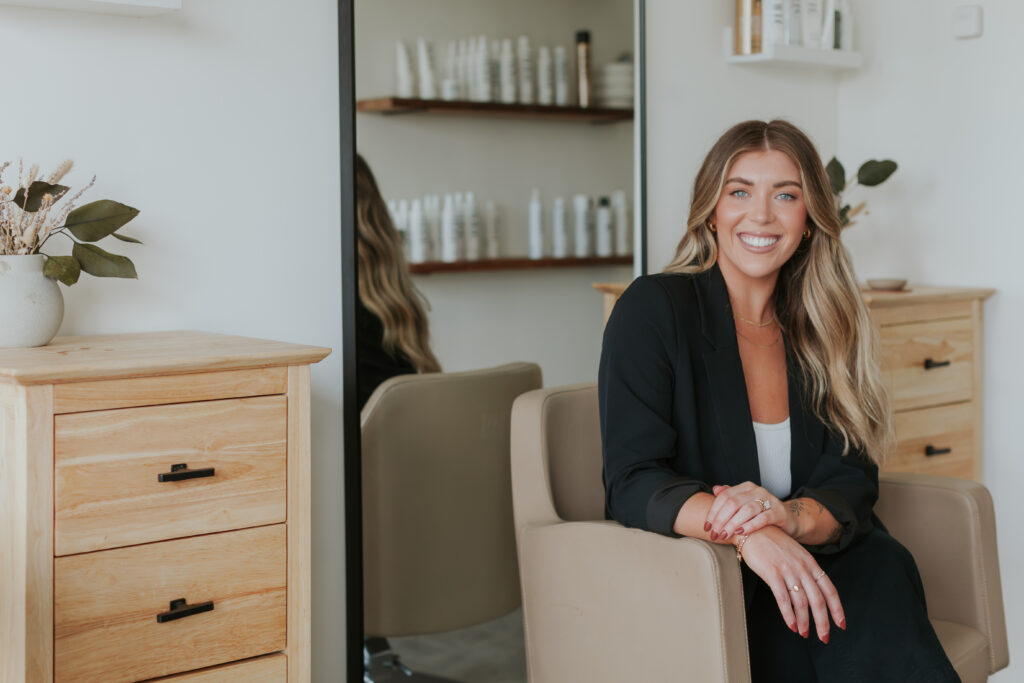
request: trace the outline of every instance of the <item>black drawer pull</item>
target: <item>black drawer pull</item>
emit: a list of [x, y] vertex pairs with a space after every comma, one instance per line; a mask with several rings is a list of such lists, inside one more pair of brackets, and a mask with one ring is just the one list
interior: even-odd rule
[[933, 456], [951, 453], [952, 449], [950, 448], [937, 448], [931, 445], [927, 445], [925, 451], [925, 456]]
[[185, 463], [171, 465], [171, 472], [157, 474], [159, 482], [177, 481], [214, 476], [215, 472], [215, 468], [211, 467], [202, 469], [190, 470]]
[[948, 366], [952, 363], [950, 360], [942, 361], [936, 361], [930, 358], [926, 358], [924, 362], [924, 369], [929, 370], [935, 368]]
[[214, 603], [211, 601], [187, 606], [185, 598], [170, 601], [170, 610], [157, 615], [157, 622], [163, 623], [206, 612], [214, 610]]

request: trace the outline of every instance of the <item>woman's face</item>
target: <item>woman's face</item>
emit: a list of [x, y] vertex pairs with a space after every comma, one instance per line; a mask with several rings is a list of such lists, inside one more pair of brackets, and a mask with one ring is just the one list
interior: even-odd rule
[[711, 223], [717, 226], [718, 263], [727, 279], [739, 277], [755, 280], [775, 279], [780, 269], [796, 251], [807, 227], [807, 214], [798, 166], [785, 154], [775, 149], [744, 153], [737, 157], [728, 171], [721, 195], [711, 217]]

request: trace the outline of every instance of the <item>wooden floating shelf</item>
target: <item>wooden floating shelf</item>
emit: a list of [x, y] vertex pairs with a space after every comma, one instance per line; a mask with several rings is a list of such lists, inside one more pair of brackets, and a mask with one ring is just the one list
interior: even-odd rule
[[777, 64], [844, 69], [857, 68], [863, 64], [863, 56], [857, 52], [846, 50], [825, 49], [773, 44], [766, 45], [763, 52], [749, 55], [737, 55], [733, 53], [734, 45], [732, 27], [726, 27], [723, 40], [726, 62], [736, 64]]
[[359, 100], [356, 104], [356, 112], [384, 114], [388, 115], [414, 113], [422, 113], [464, 116], [581, 121], [593, 123], [603, 123], [633, 120], [633, 109], [590, 108], [539, 105], [509, 104], [486, 102], [430, 100], [385, 97], [381, 98]]
[[632, 255], [625, 256], [597, 257], [545, 258], [541, 259], [517, 258], [485, 259], [473, 261], [443, 262], [429, 262], [409, 264], [410, 272], [414, 274], [425, 274], [447, 272], [459, 272], [569, 268], [591, 266], [605, 266], [632, 265], [634, 260]]
[[137, 17], [157, 15], [182, 9], [181, 0], [0, 0], [0, 5], [13, 6], [41, 9], [88, 12]]

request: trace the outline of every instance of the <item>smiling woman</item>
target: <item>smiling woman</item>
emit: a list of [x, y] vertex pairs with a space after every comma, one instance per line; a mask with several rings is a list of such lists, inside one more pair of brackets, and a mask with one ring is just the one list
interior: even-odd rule
[[911, 554], [888, 534], [872, 510], [878, 495], [878, 464], [886, 451], [893, 419], [877, 365], [877, 341], [848, 258], [839, 241], [839, 220], [820, 158], [807, 136], [786, 121], [747, 121], [728, 130], [711, 149], [697, 175], [686, 233], [665, 273], [636, 279], [617, 303], [605, 330], [599, 381], [607, 513], [619, 522], [674, 537], [685, 536], [734, 545], [742, 561], [752, 681], [959, 680], [928, 621], [920, 577]]

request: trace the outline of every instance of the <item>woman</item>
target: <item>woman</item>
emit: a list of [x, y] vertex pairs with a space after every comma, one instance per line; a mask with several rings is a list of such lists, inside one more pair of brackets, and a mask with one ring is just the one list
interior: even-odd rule
[[607, 515], [625, 525], [673, 536], [688, 536], [735, 545], [742, 561], [753, 681], [959, 681], [928, 620], [921, 582], [911, 554], [886, 533], [871, 511], [878, 494], [877, 466], [889, 446], [892, 416], [876, 361], [877, 339], [840, 238], [840, 225], [825, 171], [811, 141], [795, 126], [779, 120], [742, 122], [725, 133], [712, 148], [696, 177], [687, 228], [666, 273], [638, 278], [619, 299], [606, 327], [599, 377]]
[[429, 334], [425, 300], [412, 283], [402, 251], [401, 239], [394, 227], [371, 170], [361, 155], [356, 155], [356, 164], [358, 284], [359, 294], [357, 305], [358, 399], [360, 411], [378, 385], [392, 376], [422, 372], [440, 372], [440, 365], [429, 347]]

